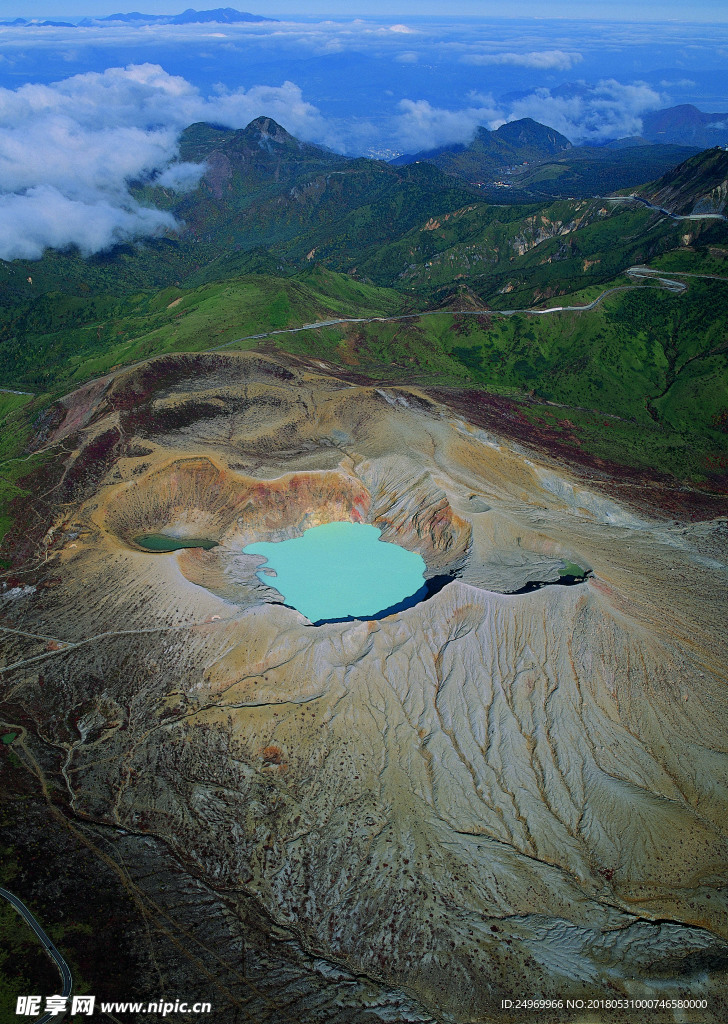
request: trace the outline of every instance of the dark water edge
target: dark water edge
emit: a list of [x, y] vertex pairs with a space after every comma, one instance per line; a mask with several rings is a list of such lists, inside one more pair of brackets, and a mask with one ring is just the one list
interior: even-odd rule
[[135, 544], [147, 551], [161, 553], [167, 553], [186, 548], [201, 548], [209, 550], [217, 546], [217, 542], [204, 538], [177, 538], [161, 534], [151, 534], [149, 535], [141, 535], [134, 538]]
[[397, 603], [374, 614], [359, 616], [348, 616], [336, 618], [318, 620], [312, 623], [313, 626], [319, 626], [324, 624], [379, 620], [412, 607], [432, 597], [458, 576], [451, 574], [443, 574], [428, 578], [416, 592]]
[[[324, 624], [379, 620], [412, 607], [432, 597], [440, 591], [449, 583], [460, 577], [456, 574], [441, 574], [430, 578], [413, 594], [399, 602], [374, 614], [363, 616], [349, 616], [318, 620], [312, 623], [313, 626], [320, 626]], [[587, 581], [592, 574], [592, 570], [587, 570], [579, 575], [563, 573], [557, 581], [531, 581], [518, 590], [510, 592], [503, 596], [515, 596], [535, 592], [547, 586], [571, 586], [581, 584]], [[293, 608], [289, 604], [283, 606]]]
[[513, 596], [531, 593], [546, 586], [571, 586], [580, 584], [586, 582], [592, 574], [592, 570], [587, 570], [579, 575], [574, 575], [566, 573], [562, 574], [558, 580], [541, 582], [535, 581], [531, 581], [521, 588], [514, 591], [508, 592], [508, 596]]

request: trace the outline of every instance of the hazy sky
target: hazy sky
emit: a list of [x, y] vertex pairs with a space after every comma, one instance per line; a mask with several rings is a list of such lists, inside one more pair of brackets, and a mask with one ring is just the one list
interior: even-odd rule
[[[266, 0], [235, 2], [228, 0], [178, 0], [120, 0], [110, 3], [90, 0], [0, 0], [0, 19], [94, 15], [99, 16], [132, 10], [144, 13], [177, 13], [191, 6], [200, 11], [229, 6], [270, 17], [283, 17], [287, 14], [308, 17], [327, 15], [342, 17], [361, 15], [393, 16], [402, 15], [411, 17], [420, 14], [440, 15], [444, 13], [442, 0], [316, 0]], [[724, 0], [694, 0], [687, 4], [682, 0], [607, 0], [585, 0], [579, 3], [569, 0], [512, 0], [505, 6], [501, 0], [449, 0], [445, 9], [448, 16], [519, 17], [624, 20], [629, 21], [662, 20], [728, 22], [728, 3]]]

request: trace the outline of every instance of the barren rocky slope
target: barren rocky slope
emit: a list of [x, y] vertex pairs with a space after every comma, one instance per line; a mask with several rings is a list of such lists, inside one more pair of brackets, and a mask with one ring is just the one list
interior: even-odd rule
[[[316, 985], [331, 988], [345, 1020], [498, 1021], [524, 1019], [501, 1008], [502, 998], [706, 997], [710, 1009], [661, 1019], [725, 1020], [728, 931], [725, 897], [728, 765], [726, 728], [725, 520], [688, 528], [644, 518], [468, 423], [417, 389], [354, 385], [323, 364], [309, 367], [258, 355], [165, 357], [119, 374], [66, 400], [53, 427], [70, 451], [50, 492], [44, 562], [2, 601], [5, 651], [4, 693], [25, 706], [41, 735], [64, 754], [63, 775], [76, 813], [164, 843], [195, 880], [260, 913], [259, 925], [319, 961]], [[453, 574], [453, 581], [423, 603], [379, 621], [312, 625], [255, 577], [259, 559], [240, 553], [249, 540], [292, 537], [308, 526], [340, 519], [374, 522], [389, 539], [422, 553], [430, 576]], [[218, 547], [159, 554], [141, 550], [134, 538], [161, 531], [215, 540]], [[593, 571], [583, 584], [515, 593], [530, 581], [556, 581], [564, 560]], [[641, 1020], [639, 1011], [595, 1009], [587, 1021]], [[330, 1009], [321, 1017], [298, 1007], [296, 1021], [336, 1019]], [[230, 1006], [220, 1020], [253, 1020]], [[291, 972], [291, 992], [305, 983]]]
[[728, 155], [721, 147], [717, 146], [688, 159], [656, 181], [637, 191], [650, 198], [654, 203], [680, 215], [720, 214], [725, 212], [728, 189]]

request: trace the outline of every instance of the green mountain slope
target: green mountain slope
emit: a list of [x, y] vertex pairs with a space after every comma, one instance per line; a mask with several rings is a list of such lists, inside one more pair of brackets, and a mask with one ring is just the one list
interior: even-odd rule
[[[445, 216], [428, 220], [359, 263], [359, 269], [378, 284], [397, 288], [419, 298], [439, 301], [463, 291], [496, 308], [528, 307], [541, 300], [572, 292], [588, 285], [608, 282], [634, 264], [643, 262], [678, 244], [686, 229], [645, 208], [635, 209], [598, 200], [558, 201], [540, 206], [489, 206], [483, 203], [473, 204]], [[698, 235], [706, 225], [695, 222], [693, 231]]]
[[620, 189], [636, 186], [647, 180], [666, 173], [696, 153], [694, 148], [672, 145], [641, 145], [622, 148], [583, 146], [574, 148], [559, 156], [532, 164], [505, 177], [497, 193], [500, 197], [532, 199], [537, 196], [572, 197], [589, 197], [609, 194]]
[[365, 159], [346, 159], [324, 149], [299, 142], [269, 118], [258, 118], [242, 131], [221, 131], [207, 125], [194, 125], [182, 137], [181, 154], [185, 160], [206, 161], [207, 169], [197, 189], [180, 198], [167, 195], [159, 188], [140, 189], [139, 195], [153, 204], [171, 210], [185, 226], [179, 240], [187, 252], [209, 250], [268, 248], [283, 262], [302, 261], [321, 246], [327, 254], [354, 259], [410, 228], [422, 218], [456, 209], [472, 197], [472, 192], [429, 165], [394, 168], [382, 162]]
[[370, 316], [398, 314], [403, 309], [402, 298], [395, 291], [367, 286], [347, 276], [333, 273], [321, 268], [287, 278], [265, 275], [248, 275], [186, 289], [172, 286], [161, 290], [145, 289], [123, 297], [108, 295], [90, 299], [51, 290], [26, 306], [21, 316], [0, 325], [0, 382], [28, 390], [58, 394], [114, 367], [165, 352], [205, 350], [230, 343], [233, 339], [341, 316]]

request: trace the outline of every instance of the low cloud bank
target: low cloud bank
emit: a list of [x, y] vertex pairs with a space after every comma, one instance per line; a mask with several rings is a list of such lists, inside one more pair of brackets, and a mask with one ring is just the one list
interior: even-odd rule
[[480, 54], [474, 53], [465, 55], [460, 59], [464, 63], [478, 66], [493, 65], [506, 65], [544, 70], [556, 70], [563, 71], [568, 70], [583, 59], [582, 54], [575, 52], [566, 52], [562, 50], [547, 50], [523, 53], [511, 52]]
[[469, 141], [479, 125], [488, 125], [492, 122], [502, 120], [501, 113], [490, 96], [471, 94], [469, 106], [457, 110], [435, 107], [426, 100], [403, 100], [398, 104], [400, 112], [394, 124], [394, 142], [398, 148], [410, 153]]
[[642, 115], [666, 105], [670, 100], [645, 83], [623, 84], [613, 79], [599, 81], [595, 86], [584, 86], [552, 91], [541, 87], [509, 104], [507, 120], [530, 117], [559, 131], [575, 143], [604, 142], [609, 140], [639, 135], [642, 130]]
[[39, 259], [47, 247], [62, 249], [74, 244], [86, 255], [108, 248], [112, 245], [145, 236], [153, 236], [176, 227], [175, 219], [171, 214], [141, 206], [130, 197], [125, 201], [119, 197], [72, 199], [51, 185], [39, 185], [19, 194], [0, 194], [0, 256], [4, 259]]

